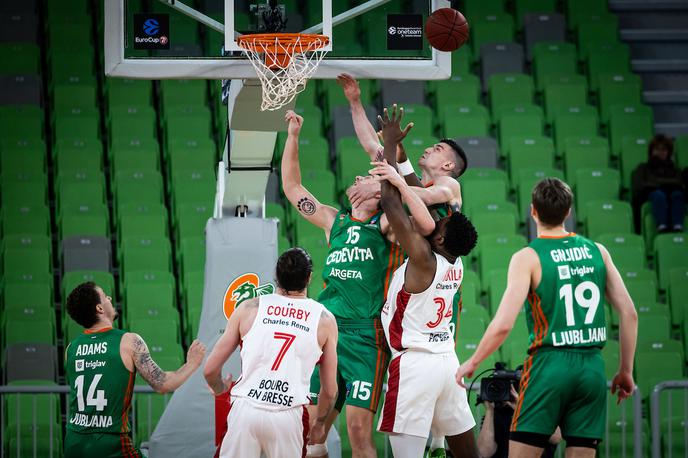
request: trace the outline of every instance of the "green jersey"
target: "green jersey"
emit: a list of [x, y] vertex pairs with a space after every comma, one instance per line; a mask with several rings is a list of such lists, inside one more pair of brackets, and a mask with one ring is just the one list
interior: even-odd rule
[[109, 329], [101, 332], [81, 334], [72, 341], [66, 352], [67, 378], [70, 388], [70, 407], [67, 429], [81, 433], [128, 433], [130, 429], [128, 419], [135, 377], [135, 372], [131, 372], [125, 367], [120, 355], [120, 342], [125, 330]]
[[542, 272], [541, 281], [535, 290], [531, 289], [526, 302], [526, 318], [530, 336], [530, 352], [542, 347], [563, 348], [602, 348], [606, 341], [606, 328], [604, 306], [604, 296], [606, 288], [606, 270], [601, 252], [594, 242], [578, 235], [572, 234], [561, 238], [550, 238], [540, 237], [531, 242], [530, 247], [535, 250], [539, 258]]
[[394, 271], [401, 264], [403, 255], [401, 248], [397, 245], [392, 245], [381, 232], [380, 223], [381, 211], [366, 221], [355, 220], [347, 210], [340, 210], [336, 217], [330, 232], [329, 250], [322, 275], [325, 285], [317, 300], [338, 318], [354, 320], [367, 319], [379, 319], [389, 282]]

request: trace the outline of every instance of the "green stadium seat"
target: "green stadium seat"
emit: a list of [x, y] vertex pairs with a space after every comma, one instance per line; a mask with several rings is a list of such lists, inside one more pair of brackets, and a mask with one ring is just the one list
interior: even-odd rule
[[[583, 106], [571, 106], [557, 112], [554, 116], [553, 128], [555, 141], [558, 149], [564, 150], [567, 141], [571, 139], [588, 138], [592, 138], [597, 137], [599, 128], [597, 110], [593, 107], [585, 105]], [[606, 139], [603, 143], [607, 144]], [[608, 145], [605, 149], [608, 150]], [[607, 151], [606, 156], [609, 156]]]
[[598, 79], [599, 83], [598, 100], [602, 122], [604, 123], [608, 122], [611, 108], [616, 105], [627, 106], [637, 105], [642, 103], [642, 85], [640, 77], [634, 74], [601, 74]]
[[496, 234], [508, 234], [515, 233], [518, 227], [518, 220], [514, 211], [494, 211], [481, 209], [474, 211], [472, 218], [472, 222], [479, 234], [487, 235]]
[[116, 172], [112, 189], [116, 209], [126, 204], [159, 204], [163, 202], [163, 183], [162, 177], [159, 172], [125, 171]]
[[587, 236], [594, 239], [603, 234], [612, 233], [632, 233], [632, 210], [629, 203], [625, 202], [610, 200], [597, 200], [586, 203], [586, 217], [586, 228]]
[[[607, 340], [607, 341], [601, 352], [605, 365], [605, 373], [607, 380], [612, 380], [618, 371], [620, 358], [620, 351], [619, 342], [615, 340]], [[607, 323], [608, 330], [611, 323]]]
[[611, 144], [611, 151], [613, 156], [619, 156], [621, 152], [621, 148], [625, 137], [640, 138], [652, 138], [654, 129], [652, 109], [644, 105], [639, 105], [635, 106], [611, 106], [610, 113], [609, 129]]
[[120, 105], [111, 107], [108, 113], [108, 127], [110, 138], [118, 138], [124, 135], [128, 136], [133, 135], [145, 138], [157, 138], [157, 116], [155, 111], [147, 102], [140, 102], [134, 105]]
[[500, 74], [495, 74], [490, 76], [488, 82], [488, 90], [491, 110], [494, 114], [500, 106], [521, 104], [525, 105], [533, 103], [534, 93], [534, 83], [532, 77], [524, 74], [510, 73], [504, 73]]
[[482, 0], [466, 0], [463, 2], [464, 6], [464, 14], [468, 17], [482, 16], [492, 14], [499, 14], [505, 12], [505, 0], [492, 0], [488, 1]]
[[[7, 394], [3, 400], [6, 407], [3, 440], [4, 451], [11, 456], [25, 456], [56, 457], [61, 456], [62, 442], [61, 402], [59, 394]], [[9, 385], [54, 385], [54, 382], [36, 381], [13, 382]]]
[[553, 177], [564, 179], [563, 174], [560, 170], [549, 167], [542, 167], [538, 166], [530, 168], [523, 168], [518, 171], [518, 180], [519, 185], [514, 188], [516, 188], [517, 200], [521, 221], [525, 221], [526, 216], [530, 213], [530, 206], [532, 198], [532, 191], [535, 185], [544, 178]]
[[552, 123], [556, 115], [563, 111], [568, 111], [568, 107], [582, 107], [587, 105], [587, 86], [583, 80], [579, 79], [572, 81], [570, 77], [568, 81], [555, 81], [547, 83], [543, 88], [544, 101], [546, 117], [548, 123]]
[[65, 204], [61, 210], [58, 222], [58, 233], [61, 240], [69, 236], [80, 235], [100, 236], [109, 237], [109, 211], [105, 204], [101, 203], [92, 205], [84, 204]]
[[679, 267], [670, 270], [669, 277], [669, 284], [667, 292], [667, 297], [671, 308], [672, 316], [672, 326], [680, 326], [684, 329], [687, 327], [685, 315], [688, 310], [688, 268], [684, 267]]
[[52, 319], [44, 320], [28, 319], [19, 326], [12, 322], [3, 324], [3, 349], [15, 344], [40, 344], [55, 345], [56, 341], [56, 330], [53, 314]]
[[[445, 106], [454, 105], [476, 105], [480, 103], [480, 96], [481, 94], [480, 83], [477, 76], [464, 73], [456, 75], [452, 71], [452, 77], [447, 80], [441, 80], [428, 82], [429, 91], [433, 96], [438, 114], [443, 115]], [[454, 59], [452, 56], [452, 64], [454, 64]], [[471, 48], [465, 47], [461, 49], [469, 49]], [[442, 117], [438, 121], [443, 122]]]
[[41, 69], [40, 48], [36, 44], [30, 43], [19, 43], [5, 42], [0, 44], [0, 60], [2, 63], [0, 66], [0, 74], [6, 75], [29, 74], [37, 74], [41, 73]]
[[69, 110], [73, 108], [75, 103], [77, 103], [86, 108], [95, 106], [97, 98], [96, 96], [97, 88], [96, 86], [82, 84], [82, 85], [59, 84], [54, 86], [53, 91], [53, 110], [56, 112], [64, 111], [65, 109]]
[[515, 367], [523, 364], [527, 356], [527, 350], [530, 344], [528, 330], [525, 315], [525, 308], [518, 315], [517, 319], [510, 333], [505, 341], [500, 348], [501, 353], [504, 361], [509, 363], [509, 367]]
[[571, 146], [565, 149], [564, 159], [566, 176], [569, 181], [574, 181], [577, 171], [583, 169], [590, 169], [603, 170], [608, 168], [609, 164], [609, 158], [607, 154], [607, 148], [601, 146], [597, 147], [593, 144], [581, 145], [579, 141], [577, 146], [573, 141]]
[[567, 183], [575, 189], [575, 194], [576, 216], [578, 220], [585, 221], [586, 217], [586, 212], [585, 204], [590, 201], [597, 199], [619, 200], [620, 176], [618, 170], [607, 168], [582, 168], [577, 170], [574, 175], [574, 179], [570, 179]]
[[[329, 150], [329, 145], [326, 139], [319, 137], [317, 138], [309, 138], [299, 139], [299, 160], [301, 169], [305, 171], [310, 170], [330, 170], [332, 162], [330, 159]], [[279, 151], [281, 157], [282, 150]]]
[[577, 41], [579, 52], [579, 56], [583, 61], [595, 46], [608, 43], [614, 43], [619, 41], [618, 32], [618, 18], [613, 14], [605, 14], [603, 15], [593, 15], [586, 17], [586, 20], [578, 24], [577, 33]]
[[611, 42], [592, 46], [587, 56], [587, 69], [588, 81], [591, 91], [597, 91], [599, 84], [599, 76], [606, 74], [628, 74], [631, 72], [630, 63], [630, 52], [627, 45], [616, 42]]
[[11, 181], [3, 183], [2, 190], [2, 195], [0, 195], [0, 201], [3, 208], [10, 205], [17, 206], [42, 206], [47, 204], [47, 183], [43, 177], [38, 179], [23, 181]]
[[513, 42], [515, 30], [514, 27], [514, 20], [512, 16], [504, 12], [496, 13], [497, 12], [484, 15], [475, 16], [471, 17], [471, 39], [473, 58], [476, 62], [480, 57], [480, 48], [483, 44], [499, 42]]
[[[479, 261], [481, 278], [487, 279], [493, 270], [503, 269], [509, 265], [511, 257], [518, 249], [513, 246], [507, 245], [497, 245], [495, 246], [486, 246], [482, 248]], [[487, 285], [483, 285], [484, 289]]]
[[675, 138], [674, 143], [674, 153], [675, 160], [678, 166], [682, 168], [688, 167], [688, 135], [680, 135]]
[[0, 137], [4, 139], [44, 138], [44, 115], [42, 110], [38, 106], [22, 105], [13, 105], [9, 106], [4, 106], [0, 107]]
[[591, 16], [608, 14], [608, 7], [606, 3], [595, 0], [567, 0], [565, 3], [566, 7], [565, 10], [570, 29], [577, 29], [579, 23], [586, 20]]
[[451, 105], [445, 107], [441, 119], [443, 119], [441, 129], [442, 135], [446, 138], [450, 138], [474, 136], [488, 136], [490, 127], [490, 118], [486, 107], [479, 105]]
[[676, 351], [668, 351], [663, 348], [652, 348], [650, 345], [636, 351], [636, 382], [639, 386], [644, 396], [649, 396], [655, 385], [664, 380], [677, 380], [683, 378], [683, 358], [680, 352]]
[[139, 334], [144, 340], [150, 349], [157, 346], [162, 347], [169, 346], [173, 348], [180, 343], [180, 338], [179, 334], [180, 330], [179, 326], [169, 325], [171, 326], [161, 326], [159, 320], [154, 318], [139, 318], [130, 320], [129, 327], [129, 331]]
[[[348, 106], [349, 103], [344, 94], [342, 89], [335, 80], [323, 80], [319, 82], [323, 90], [323, 94], [327, 103], [328, 113], [336, 106]], [[374, 80], [366, 79], [359, 79], [358, 81], [361, 92], [361, 101], [364, 106], [372, 104], [377, 91], [376, 85]], [[301, 93], [297, 99], [297, 105], [301, 102], [304, 97], [304, 93]], [[303, 105], [318, 106], [317, 102]], [[307, 86], [306, 93], [310, 88]]]
[[187, 237], [181, 240], [179, 244], [178, 255], [179, 257], [178, 262], [181, 267], [181, 272], [182, 276], [185, 276], [192, 272], [203, 272], [205, 265], [205, 238], [200, 236], [198, 237]]
[[670, 274], [673, 269], [684, 267], [688, 267], [688, 237], [684, 234], [659, 234], [654, 240], [654, 256], [659, 283], [660, 290], [667, 290], [669, 284]]
[[109, 108], [120, 106], [128, 106], [144, 104], [148, 105], [152, 105], [152, 81], [105, 77], [105, 90]]
[[[52, 279], [47, 278], [47, 273], [39, 278], [22, 278], [22, 276], [10, 275], [4, 279], [4, 283], [2, 296], [3, 312], [6, 315], [9, 311], [14, 310], [14, 314], [18, 311], [26, 316], [31, 315], [37, 319], [54, 320], [53, 295]], [[34, 319], [29, 316], [28, 319]]]
[[106, 294], [114, 298], [115, 298], [115, 281], [113, 276], [110, 272], [94, 271], [72, 271], [68, 272], [65, 272], [62, 281], [61, 289], [63, 298], [66, 298], [73, 289], [80, 284], [86, 282], [92, 282], [101, 287]]
[[18, 234], [29, 234], [46, 235], [50, 234], [50, 213], [48, 207], [44, 205], [4, 205], [0, 211], [0, 227], [1, 233], [5, 235]]
[[0, 167], [3, 172], [14, 172], [47, 170], [46, 150], [46, 146], [43, 140], [33, 138], [31, 139], [11, 140], [2, 138], [0, 141]]
[[434, 123], [433, 120], [433, 111], [428, 105], [406, 104], [403, 106], [404, 110], [404, 118], [406, 122], [414, 122], [413, 130], [416, 135], [421, 135], [432, 136]]
[[90, 151], [82, 149], [72, 148], [60, 148], [55, 154], [57, 165], [58, 174], [72, 173], [81, 170], [91, 172], [97, 172], [102, 171], [103, 167], [102, 154], [102, 150], [96, 151]]
[[514, 8], [516, 15], [516, 20], [517, 28], [520, 29], [523, 27], [523, 19], [525, 14], [530, 13], [543, 13], [556, 11], [557, 1], [555, 0], [514, 0]]
[[526, 238], [519, 234], [511, 233], [511, 234], [505, 231], [502, 233], [491, 233], [481, 234], [477, 245], [471, 253], [471, 256], [479, 259], [482, 251], [484, 247], [498, 246], [503, 247], [509, 247], [514, 250], [514, 252], [527, 245]]
[[172, 185], [171, 187], [173, 208], [185, 203], [190, 203], [205, 202], [212, 203], [215, 195], [216, 187], [216, 180], [214, 170], [207, 171], [199, 170], [183, 170], [177, 172], [172, 178]]
[[175, 221], [176, 235], [178, 239], [182, 239], [188, 237], [203, 235], [209, 218], [213, 217], [213, 208], [212, 203], [204, 202], [188, 203], [182, 204], [178, 207]]
[[[168, 236], [168, 222], [167, 213], [165, 209], [159, 205], [153, 204], [137, 206], [136, 204], [125, 204], [120, 209], [118, 230], [119, 232], [119, 237], [123, 239], [129, 237], [163, 237]], [[131, 210], [132, 207], [139, 209], [143, 208], [150, 209], [151, 212]]]
[[209, 111], [206, 116], [189, 115], [181, 116], [169, 116], [165, 121], [165, 145], [167, 145], [167, 140], [172, 137], [193, 138], [209, 139], [212, 138], [212, 120]]
[[41, 274], [45, 272], [50, 273], [52, 263], [51, 254], [48, 250], [40, 249], [14, 248], [5, 248], [3, 255], [3, 267], [2, 271], [4, 276], [11, 274]]
[[164, 110], [176, 105], [188, 106], [199, 105], [205, 105], [207, 100], [207, 83], [203, 80], [161, 80], [160, 85], [161, 103]]
[[504, 171], [499, 169], [479, 168], [469, 168], [460, 179], [463, 194], [473, 196], [481, 196], [486, 200], [499, 202], [500, 201], [506, 202], [508, 191], [509, 182], [508, 177]]
[[316, 106], [301, 106], [295, 108], [295, 112], [303, 117], [306, 121], [303, 123], [300, 135], [306, 138], [318, 138], [323, 136], [324, 117], [322, 111]]
[[655, 272], [648, 269], [630, 269], [626, 270], [620, 270], [622, 277], [632, 299], [636, 302], [656, 302], [658, 298], [657, 278]]
[[171, 248], [169, 240], [165, 237], [159, 237], [141, 238], [134, 237], [123, 239], [120, 243], [120, 254], [119, 258], [120, 268], [124, 275], [125, 280], [127, 272], [132, 271], [152, 270], [153, 271], [171, 271], [172, 266], [171, 261]]
[[548, 77], [563, 76], [571, 76], [577, 74], [577, 59], [575, 46], [569, 43], [549, 42], [542, 42], [535, 44], [533, 54], [533, 72], [537, 86], [538, 91], [542, 91], [545, 87], [545, 82]]
[[643, 238], [639, 235], [635, 234], [603, 234], [597, 238], [597, 241], [607, 248], [617, 268], [624, 270], [637, 270], [646, 268], [645, 249]]
[[501, 268], [490, 271], [487, 281], [487, 294], [491, 316], [494, 316], [498, 308], [507, 285], [507, 269]]
[[509, 141], [509, 152], [508, 159], [511, 182], [513, 187], [518, 187], [518, 171], [535, 167], [554, 167], [554, 146], [550, 138], [543, 137], [511, 137]]
[[57, 203], [58, 219], [61, 215], [63, 209], [72, 206], [81, 206], [96, 207], [105, 203], [105, 185], [103, 180], [95, 181], [64, 181], [58, 184], [57, 193]]
[[510, 140], [515, 137], [537, 138], [543, 135], [544, 120], [540, 109], [540, 113], [511, 113], [502, 115], [498, 123], [498, 127], [500, 148], [504, 156], [509, 156]]
[[[327, 170], [309, 170], [302, 173], [302, 183], [321, 203], [337, 207], [337, 197], [335, 176]], [[344, 181], [344, 189], [351, 185], [358, 175], [367, 176], [366, 170], [361, 173], [356, 173], [344, 175], [342, 177]]]

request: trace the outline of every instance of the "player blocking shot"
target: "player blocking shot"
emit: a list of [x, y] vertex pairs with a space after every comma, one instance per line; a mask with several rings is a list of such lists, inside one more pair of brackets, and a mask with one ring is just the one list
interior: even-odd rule
[[[323, 230], [329, 249], [322, 275], [325, 286], [318, 299], [335, 317], [339, 331], [339, 341], [337, 346], [339, 391], [334, 411], [326, 421], [325, 429], [327, 433], [339, 412], [346, 407], [346, 421], [353, 457], [376, 457], [376, 450], [372, 437], [374, 415], [377, 410], [388, 360], [388, 352], [380, 322], [380, 313], [391, 276], [402, 260], [402, 249], [393, 242], [394, 236], [386, 216], [380, 210], [380, 183], [370, 175], [359, 176], [347, 191], [348, 197], [357, 192], [367, 197], [350, 202], [351, 208], [336, 209], [322, 204], [302, 185], [298, 157], [298, 137], [304, 119], [289, 110], [286, 115], [288, 135], [281, 164], [283, 190], [287, 198], [304, 219]], [[405, 201], [419, 231], [425, 234], [431, 233], [435, 225], [422, 200], [410, 192]], [[327, 454], [325, 433], [321, 438], [312, 434], [308, 456], [323, 456]], [[319, 373], [316, 367], [311, 384], [312, 403], [319, 404]]]
[[501, 345], [511, 330], [519, 312], [525, 303], [527, 324], [530, 332], [530, 344], [520, 383], [520, 397], [512, 420], [509, 450], [509, 457], [539, 457], [549, 438], [558, 426], [567, 445], [567, 457], [594, 457], [598, 444], [604, 439], [607, 398], [607, 382], [600, 350], [607, 340], [603, 297], [607, 299], [620, 318], [620, 366], [612, 382], [612, 394], [618, 392], [619, 402], [632, 394], [634, 387], [632, 374], [637, 335], [637, 313], [620, 275], [605, 247], [565, 229], [564, 222], [570, 213], [573, 196], [567, 184], [557, 178], [546, 178], [538, 183], [533, 190], [531, 213], [537, 225], [537, 238], [527, 247], [514, 254], [510, 262], [506, 289], [498, 310], [475, 352], [456, 373], [457, 383], [463, 383], [463, 377], [471, 377], [480, 363]]
[[[324, 436], [324, 423], [333, 407], [337, 392], [337, 358], [336, 351], [338, 331], [334, 317], [322, 304], [308, 298], [306, 291], [312, 275], [312, 259], [302, 248], [293, 248], [286, 251], [279, 257], [276, 268], [277, 294], [264, 295], [243, 302], [230, 317], [225, 330], [209, 356], [204, 369], [204, 375], [210, 387], [217, 396], [229, 392], [232, 401], [227, 421], [227, 430], [219, 450], [219, 457], [237, 457], [258, 458], [263, 454], [269, 458], [305, 456], [309, 435]], [[309, 432], [309, 416], [308, 411], [310, 378], [315, 366], [320, 361], [321, 382], [317, 415], [313, 430]], [[232, 386], [231, 376], [222, 380], [222, 366], [241, 344], [242, 374]]]
[[478, 453], [473, 432], [475, 422], [468, 406], [466, 390], [455, 383], [454, 375], [460, 364], [454, 350], [454, 330], [451, 325], [453, 312], [452, 305], [459, 290], [463, 274], [463, 265], [460, 257], [468, 254], [477, 242], [477, 233], [468, 219], [458, 212], [439, 220], [433, 233], [425, 238], [414, 229], [404, 209], [401, 196], [413, 192], [396, 170], [396, 146], [403, 136], [399, 123], [403, 114], [403, 108], [398, 113], [395, 105], [390, 118], [386, 110], [382, 120], [385, 162], [378, 162], [371, 173], [382, 180], [382, 205], [399, 242], [409, 257], [394, 274], [382, 312], [382, 322], [392, 355], [388, 371], [388, 385], [378, 429], [388, 434], [395, 458], [416, 458], [422, 456], [430, 432], [435, 437], [445, 436], [453, 455], [459, 457], [477, 457]]
[[71, 318], [84, 327], [84, 333], [76, 337], [68, 346], [65, 352], [69, 393], [69, 411], [63, 455], [68, 458], [99, 457], [143, 457], [141, 452], [131, 441], [129, 417], [135, 378], [137, 373], [159, 394], [173, 391], [183, 384], [201, 364], [205, 353], [205, 347], [197, 340], [192, 343], [188, 350], [186, 363], [174, 372], [163, 371], [151, 357], [145, 341], [137, 334], [112, 328], [118, 315], [110, 299], [100, 287], [89, 281], [76, 287], [67, 298], [67, 311]]

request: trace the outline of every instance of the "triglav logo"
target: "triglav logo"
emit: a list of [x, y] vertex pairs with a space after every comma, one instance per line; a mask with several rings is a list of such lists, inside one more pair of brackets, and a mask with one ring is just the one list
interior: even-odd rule
[[159, 24], [157, 20], [153, 19], [149, 19], [144, 22], [144, 26], [143, 29], [146, 34], [150, 36], [152, 36], [158, 33], [159, 29]]
[[224, 295], [223, 304], [223, 310], [226, 318], [229, 319], [236, 307], [240, 305], [243, 301], [260, 296], [274, 293], [275, 289], [274, 285], [270, 283], [260, 285], [260, 280], [258, 275], [254, 273], [246, 273], [234, 279], [229, 285]]

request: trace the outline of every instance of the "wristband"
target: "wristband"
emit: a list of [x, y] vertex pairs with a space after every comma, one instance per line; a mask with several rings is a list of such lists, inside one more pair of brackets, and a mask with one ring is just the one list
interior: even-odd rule
[[327, 445], [328, 444], [324, 443], [323, 444], [319, 444], [307, 445], [307, 456], [322, 456], [327, 455], [328, 451]]
[[415, 171], [412, 164], [408, 158], [405, 162], [397, 164], [397, 167], [402, 176], [405, 176], [410, 175], [415, 173]]

